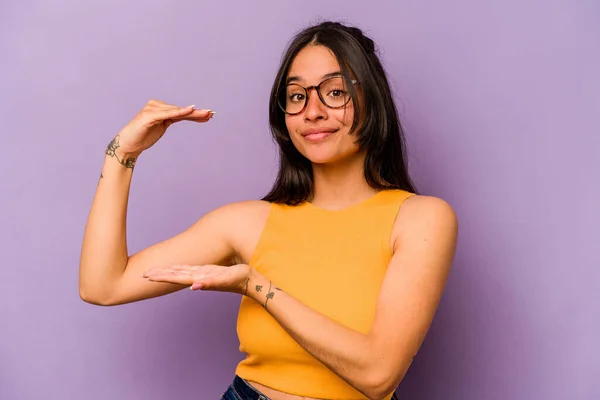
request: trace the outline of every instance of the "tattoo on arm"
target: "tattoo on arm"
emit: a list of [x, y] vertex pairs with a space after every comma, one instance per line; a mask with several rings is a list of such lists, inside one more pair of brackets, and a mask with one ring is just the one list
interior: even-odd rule
[[[269, 288], [265, 296], [266, 300], [264, 304], [266, 310], [268, 301], [273, 299], [275, 295], [275, 290], [278, 291], [282, 291], [280, 288], [272, 286], [272, 282], [270, 280], [269, 283]], [[261, 285], [255, 285], [255, 288], [256, 292], [262, 292], [263, 290], [263, 286]], [[245, 294], [247, 293], [247, 289], [248, 281], [246, 283], [246, 291], [243, 293]]]
[[126, 159], [119, 159], [118, 155], [116, 154], [116, 150], [120, 147], [119, 142], [120, 137], [118, 134], [108, 145], [106, 149], [106, 155], [116, 158], [119, 163], [127, 168], [133, 169], [135, 165], [136, 159], [135, 157], [131, 157]]
[[267, 309], [267, 305], [268, 301], [273, 299], [275, 294], [274, 290], [281, 291], [281, 289], [277, 287], [273, 287], [273, 291], [271, 288], [272, 284], [271, 280], [270, 283], [269, 289], [266, 295], [266, 299], [264, 307]]

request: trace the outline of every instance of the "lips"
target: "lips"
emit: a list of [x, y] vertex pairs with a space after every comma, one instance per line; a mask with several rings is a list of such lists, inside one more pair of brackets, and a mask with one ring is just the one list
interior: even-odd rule
[[334, 134], [338, 130], [331, 128], [311, 128], [306, 130], [301, 133], [305, 140], [312, 142], [318, 142], [323, 140]]

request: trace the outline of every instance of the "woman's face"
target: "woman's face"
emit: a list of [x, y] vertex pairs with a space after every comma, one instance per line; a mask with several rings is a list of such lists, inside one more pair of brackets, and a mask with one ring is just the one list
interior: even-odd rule
[[[307, 92], [306, 104], [303, 110], [295, 115], [286, 114], [286, 125], [292, 141], [299, 152], [312, 162], [318, 164], [335, 163], [356, 155], [360, 147], [354, 141], [354, 136], [348, 135], [353, 122], [354, 112], [353, 103], [351, 99], [341, 108], [331, 108], [324, 104], [319, 97], [316, 89], [312, 89]], [[300, 51], [293, 60], [286, 78], [287, 89], [286, 98], [288, 109], [295, 107], [300, 110], [305, 99], [305, 93], [300, 87], [316, 86], [325, 81], [321, 87], [321, 95], [329, 105], [338, 106], [344, 103], [350, 94], [350, 88], [346, 87], [341, 77], [341, 69], [335, 57], [328, 48], [320, 45], [309, 45]]]

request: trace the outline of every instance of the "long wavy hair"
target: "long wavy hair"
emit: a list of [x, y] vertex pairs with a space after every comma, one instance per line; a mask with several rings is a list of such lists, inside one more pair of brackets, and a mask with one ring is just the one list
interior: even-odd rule
[[375, 189], [401, 189], [414, 193], [418, 192], [408, 173], [408, 169], [404, 134], [385, 71], [375, 51], [375, 45], [372, 39], [364, 35], [360, 29], [329, 21], [304, 29], [295, 36], [285, 52], [271, 91], [269, 106], [269, 117], [272, 136], [279, 147], [279, 169], [277, 177], [271, 190], [263, 199], [270, 202], [296, 205], [308, 200], [312, 196], [314, 186], [312, 166], [311, 162], [298, 151], [292, 142], [285, 123], [285, 114], [278, 105], [278, 99], [285, 85], [290, 65], [298, 52], [308, 45], [321, 45], [330, 49], [338, 61], [343, 76], [360, 81], [360, 94], [351, 86], [350, 90], [355, 111], [350, 134], [355, 135], [361, 150], [365, 150], [364, 175], [367, 183]]

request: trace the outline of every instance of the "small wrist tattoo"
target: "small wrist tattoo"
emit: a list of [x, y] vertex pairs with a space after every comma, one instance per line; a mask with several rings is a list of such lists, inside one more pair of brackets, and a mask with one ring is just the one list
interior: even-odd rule
[[[271, 290], [272, 284], [271, 280], [269, 283], [269, 289], [266, 295], [266, 299], [264, 307], [267, 309], [267, 304], [269, 300], [273, 299], [275, 292]], [[280, 289], [276, 288], [274, 288], [278, 290]]]
[[133, 169], [135, 165], [136, 159], [135, 157], [131, 157], [126, 159], [120, 159], [116, 153], [116, 150], [120, 147], [119, 143], [120, 135], [116, 135], [108, 145], [106, 149], [105, 154], [111, 157], [115, 157], [115, 158], [119, 163], [127, 168]]

